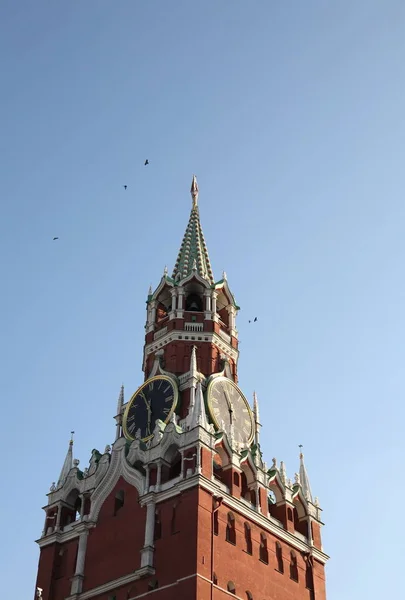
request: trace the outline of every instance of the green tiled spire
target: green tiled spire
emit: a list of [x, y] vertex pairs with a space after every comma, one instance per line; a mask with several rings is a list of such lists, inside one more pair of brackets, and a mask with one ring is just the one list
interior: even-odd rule
[[214, 283], [214, 279], [206, 245], [200, 222], [198, 203], [198, 183], [194, 174], [191, 187], [192, 203], [192, 208], [189, 220], [173, 272], [172, 278], [176, 280], [185, 278], [195, 269], [201, 276], [212, 284]]

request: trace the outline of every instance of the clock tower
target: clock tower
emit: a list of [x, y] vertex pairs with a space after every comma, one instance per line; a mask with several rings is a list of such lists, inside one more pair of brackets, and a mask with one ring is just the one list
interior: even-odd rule
[[143, 380], [127, 401], [122, 386], [117, 405], [115, 441], [101, 452], [93, 449], [88, 466], [82, 471], [73, 456], [73, 439], [69, 443], [67, 454], [57, 483], [51, 484], [42, 534], [38, 541], [40, 553], [35, 596], [44, 600], [135, 600], [142, 597], [158, 600], [224, 600], [231, 597], [247, 600], [326, 600], [324, 567], [328, 558], [321, 544], [321, 510], [317, 498], [313, 498], [302, 453], [294, 480], [288, 479], [284, 463], [273, 459], [270, 468], [265, 462], [260, 445], [259, 401], [255, 393], [251, 406], [237, 379], [238, 335], [235, 322], [238, 308], [224, 272], [219, 282], [214, 277], [200, 221], [197, 179], [193, 177], [191, 189], [192, 209], [171, 277], [166, 267], [156, 290], [150, 289], [146, 303], [145, 342], [143, 356]]

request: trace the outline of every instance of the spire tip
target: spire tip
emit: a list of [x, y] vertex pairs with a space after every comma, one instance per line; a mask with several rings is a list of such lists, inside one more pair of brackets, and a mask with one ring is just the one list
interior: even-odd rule
[[197, 180], [195, 175], [193, 175], [191, 187], [191, 194], [193, 202], [193, 207], [195, 207], [197, 206], [198, 198], [198, 194], [199, 190]]

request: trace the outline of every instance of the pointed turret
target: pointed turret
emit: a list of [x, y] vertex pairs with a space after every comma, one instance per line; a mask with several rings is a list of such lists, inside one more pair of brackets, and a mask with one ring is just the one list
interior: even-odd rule
[[197, 361], [196, 352], [197, 346], [193, 345], [191, 353], [190, 362], [190, 375], [193, 379], [197, 380], [198, 376], [197, 365]]
[[255, 423], [255, 444], [258, 445], [260, 441], [260, 431], [261, 423], [260, 425], [259, 406], [256, 392], [254, 392], [253, 395], [253, 412]]
[[299, 480], [304, 495], [307, 500], [313, 502], [313, 499], [310, 485], [308, 476], [304, 462], [304, 456], [301, 451], [300, 456]]
[[197, 364], [196, 349], [195, 344], [192, 348], [190, 360], [190, 379], [191, 383], [190, 388], [190, 408], [193, 410], [195, 406], [196, 392], [198, 378]]
[[60, 488], [64, 483], [70, 471], [73, 467], [73, 436], [74, 432], [72, 430], [68, 450], [60, 474], [58, 481], [57, 488]]
[[124, 403], [124, 385], [122, 384], [117, 404], [116, 429], [116, 441], [121, 435], [122, 413], [122, 411]]
[[213, 284], [214, 279], [207, 248], [200, 222], [198, 203], [198, 186], [196, 178], [194, 174], [191, 187], [192, 207], [189, 220], [179, 252], [172, 276], [174, 280], [182, 279], [188, 276], [192, 271], [194, 267], [201, 277]]
[[207, 417], [205, 409], [205, 406], [201, 382], [199, 381], [196, 388], [196, 393], [195, 404], [192, 410], [193, 410], [191, 421], [190, 429], [191, 429], [197, 426], [201, 426], [208, 430], [209, 426]]
[[198, 196], [199, 190], [197, 180], [195, 175], [193, 175], [193, 177], [190, 191], [192, 196], [193, 204], [193, 209], [196, 205], [197, 207], [198, 200]]
[[121, 414], [123, 405], [124, 405], [124, 384], [122, 384], [121, 387], [119, 397], [117, 403], [117, 414]]

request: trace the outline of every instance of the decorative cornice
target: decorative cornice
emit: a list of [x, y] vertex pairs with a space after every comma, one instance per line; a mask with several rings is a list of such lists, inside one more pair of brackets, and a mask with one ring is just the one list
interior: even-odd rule
[[129, 465], [125, 457], [125, 450], [126, 442], [125, 438], [121, 438], [114, 444], [111, 459], [110, 467], [104, 480], [102, 485], [96, 488], [91, 499], [91, 508], [89, 520], [93, 521], [97, 521], [99, 512], [104, 501], [112, 491], [118, 480], [122, 476], [127, 482], [135, 487], [140, 495], [143, 493], [144, 483], [144, 478], [141, 473]]
[[197, 341], [215, 344], [221, 350], [226, 353], [236, 362], [238, 359], [239, 351], [232, 347], [230, 343], [214, 332], [186, 332], [183, 330], [173, 330], [166, 333], [166, 334], [157, 340], [149, 343], [144, 346], [144, 355], [145, 357], [151, 353], [165, 347], [170, 342], [179, 340], [181, 335], [183, 341], [187, 335], [189, 340], [190, 341]]
[[131, 583], [144, 577], [150, 576], [155, 574], [155, 569], [147, 566], [139, 569], [134, 572], [127, 575], [108, 582], [102, 585], [82, 593], [73, 595], [66, 597], [66, 600], [87, 600], [95, 596], [104, 594], [121, 586]]
[[59, 530], [54, 532], [39, 539], [36, 542], [40, 548], [56, 543], [61, 544], [79, 537], [85, 530], [89, 530], [93, 528], [96, 524], [87, 520], [87, 515], [83, 520], [73, 523], [71, 527], [68, 531]]

